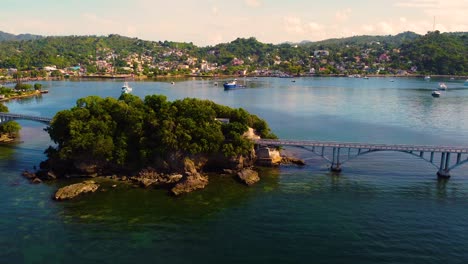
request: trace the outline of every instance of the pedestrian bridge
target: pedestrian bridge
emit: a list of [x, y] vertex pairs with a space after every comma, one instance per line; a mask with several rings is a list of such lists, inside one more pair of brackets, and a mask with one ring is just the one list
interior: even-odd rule
[[18, 114], [2, 112], [0, 112], [0, 124], [4, 123], [5, 122], [16, 120], [30, 120], [39, 122], [47, 124], [51, 124], [50, 123], [52, 119], [47, 117], [35, 116]]
[[376, 152], [387, 151], [393, 151], [405, 153], [419, 158], [429, 163], [438, 169], [437, 175], [442, 178], [446, 178], [450, 177], [450, 170], [460, 166], [468, 161], [468, 147], [456, 146], [443, 146], [421, 145], [401, 145], [379, 144], [356, 143], [336, 142], [308, 141], [287, 140], [281, 139], [276, 140], [264, 139], [260, 139], [255, 142], [258, 146], [270, 146], [274, 147], [285, 146], [290, 146], [299, 147], [308, 150], [321, 157], [331, 164], [330, 169], [335, 172], [340, 172], [342, 165], [351, 160], [360, 156]]

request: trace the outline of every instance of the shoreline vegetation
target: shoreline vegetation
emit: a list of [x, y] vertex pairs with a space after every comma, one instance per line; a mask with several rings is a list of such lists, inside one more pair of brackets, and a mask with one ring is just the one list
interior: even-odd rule
[[23, 171], [23, 175], [33, 183], [59, 179], [93, 178], [93, 181], [86, 181], [61, 188], [53, 197], [57, 200], [66, 200], [88, 192], [93, 192], [99, 189], [99, 183], [105, 179], [147, 188], [168, 189], [172, 195], [179, 195], [203, 188], [209, 183], [209, 174], [222, 175], [230, 175], [248, 186], [260, 180], [255, 166], [260, 159], [263, 164], [272, 166], [287, 163], [304, 164], [300, 161], [292, 158], [281, 159], [279, 150], [264, 147], [257, 151], [254, 147], [254, 138], [276, 138], [265, 121], [241, 108], [235, 109], [206, 100], [187, 98], [170, 102], [162, 95], [148, 95], [143, 100], [132, 94], [122, 94], [119, 99], [94, 96], [78, 99], [74, 108], [58, 112], [46, 129], [55, 145], [46, 149], [47, 160], [43, 161], [36, 172]]

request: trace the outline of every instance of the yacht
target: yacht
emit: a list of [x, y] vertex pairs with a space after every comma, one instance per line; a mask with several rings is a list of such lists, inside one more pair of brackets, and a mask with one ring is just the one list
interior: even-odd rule
[[437, 89], [442, 90], [447, 90], [447, 85], [444, 83], [439, 83], [439, 88]]
[[433, 91], [431, 95], [433, 96], [431, 97], [440, 97], [441, 93], [438, 91]]
[[125, 82], [121, 89], [122, 90], [122, 94], [126, 93], [124, 94], [126, 94], [131, 92], [132, 90], [132, 89], [128, 84], [128, 82]]

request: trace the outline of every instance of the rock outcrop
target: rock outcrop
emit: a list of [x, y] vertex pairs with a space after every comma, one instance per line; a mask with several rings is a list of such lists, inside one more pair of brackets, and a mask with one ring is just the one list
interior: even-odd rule
[[282, 157], [281, 165], [282, 164], [293, 164], [302, 166], [306, 165], [304, 161], [300, 159], [292, 157]]
[[185, 193], [191, 192], [198, 189], [203, 189], [207, 185], [209, 181], [207, 176], [204, 176], [198, 173], [194, 173], [189, 175], [184, 178], [171, 189], [171, 191], [175, 196]]
[[260, 179], [258, 174], [259, 173], [249, 168], [247, 168], [238, 172], [237, 175], [240, 180], [249, 186], [259, 181]]
[[62, 200], [71, 199], [76, 197], [79, 195], [90, 192], [95, 192], [99, 187], [100, 186], [93, 181], [83, 181], [85, 182], [69, 185], [59, 189], [55, 194], [54, 197], [55, 200]]
[[166, 174], [158, 173], [155, 169], [151, 168], [147, 168], [142, 170], [141, 170], [138, 175], [130, 178], [130, 180], [137, 183], [141, 186], [145, 188], [146, 188], [152, 185], [163, 185], [172, 184], [176, 183], [182, 179], [183, 175], [178, 173], [172, 174]]

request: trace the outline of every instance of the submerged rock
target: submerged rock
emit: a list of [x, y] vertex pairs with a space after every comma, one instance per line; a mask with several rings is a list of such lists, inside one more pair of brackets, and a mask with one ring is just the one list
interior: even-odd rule
[[198, 173], [194, 173], [189, 175], [174, 186], [171, 190], [171, 192], [175, 195], [179, 195], [185, 193], [187, 193], [198, 189], [202, 189], [207, 185], [209, 181], [207, 176], [204, 176]]
[[302, 166], [306, 165], [304, 161], [300, 159], [292, 157], [283, 157], [281, 163], [282, 164], [293, 164]]
[[238, 178], [241, 180], [241, 181], [250, 186], [251, 185], [259, 181], [260, 179], [258, 174], [259, 173], [251, 169], [244, 169], [237, 173]]
[[63, 200], [75, 198], [77, 196], [81, 194], [91, 192], [95, 192], [99, 187], [100, 186], [93, 181], [83, 181], [85, 182], [69, 185], [59, 189], [55, 194], [54, 197], [55, 200]]

